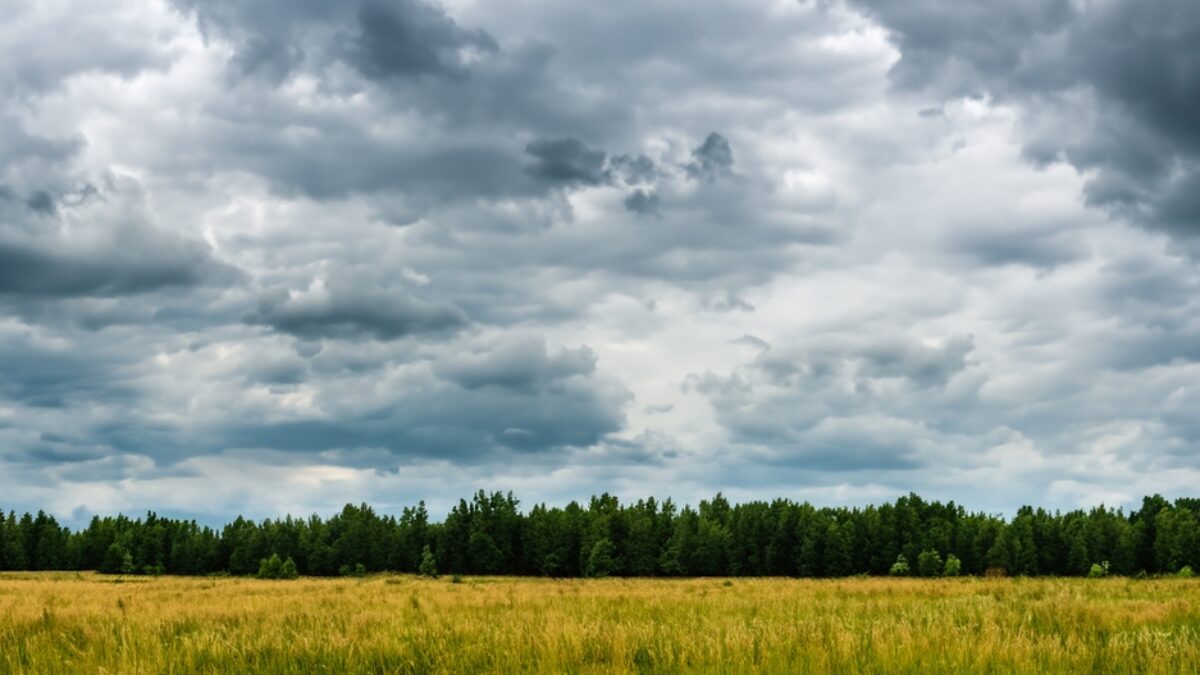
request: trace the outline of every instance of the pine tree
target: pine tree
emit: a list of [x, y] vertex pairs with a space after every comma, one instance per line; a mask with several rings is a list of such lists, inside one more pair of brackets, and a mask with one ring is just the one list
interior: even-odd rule
[[425, 545], [422, 550], [421, 554], [421, 558], [419, 566], [419, 573], [423, 576], [431, 578], [438, 578], [438, 572], [435, 558], [429, 545]]
[[828, 527], [826, 533], [824, 563], [824, 576], [837, 577], [846, 576], [852, 573], [852, 564], [851, 545], [838, 523], [833, 521]]
[[1090, 573], [1091, 563], [1081, 527], [1072, 538], [1067, 561], [1068, 573], [1074, 575], [1086, 575]]

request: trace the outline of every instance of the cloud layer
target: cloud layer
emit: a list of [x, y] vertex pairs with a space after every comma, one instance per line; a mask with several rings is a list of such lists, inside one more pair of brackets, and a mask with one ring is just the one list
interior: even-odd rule
[[1198, 479], [1200, 380], [1200, 59], [1200, 11], [1191, 2], [842, 2], [431, 2], [423, 0], [71, 2], [17, 0], [0, 38], [0, 508], [48, 508], [72, 520], [94, 512], [151, 509], [210, 518], [330, 509], [347, 500], [401, 505], [425, 498], [436, 511], [474, 488], [512, 489], [528, 500], [561, 501], [599, 491], [693, 499], [719, 490], [734, 498], [782, 495], [825, 503], [862, 503], [914, 490], [984, 508], [1129, 502], [1146, 492], [1183, 493]]

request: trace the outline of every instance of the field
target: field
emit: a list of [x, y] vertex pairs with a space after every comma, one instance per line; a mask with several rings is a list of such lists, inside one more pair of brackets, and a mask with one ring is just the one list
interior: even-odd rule
[[407, 576], [269, 581], [232, 578], [158, 578], [13, 573], [0, 575], [0, 673], [400, 672], [1080, 672], [1196, 672], [1200, 665], [1200, 583], [1181, 579], [841, 579], [548, 580], [507, 578], [425, 579]]

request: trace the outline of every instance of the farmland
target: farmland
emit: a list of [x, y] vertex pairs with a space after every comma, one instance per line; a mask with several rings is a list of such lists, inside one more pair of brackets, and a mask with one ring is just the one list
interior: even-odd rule
[[832, 580], [760, 579], [611, 579], [562, 580], [502, 577], [426, 578], [404, 575], [271, 581], [232, 577], [126, 577], [88, 573], [9, 573], [0, 575], [0, 673], [81, 672], [148, 673], [169, 672], [682, 672], [1173, 672], [1194, 670], [1200, 659], [1200, 582], [1186, 579], [1102, 579], [1016, 578], [899, 579], [856, 577]]

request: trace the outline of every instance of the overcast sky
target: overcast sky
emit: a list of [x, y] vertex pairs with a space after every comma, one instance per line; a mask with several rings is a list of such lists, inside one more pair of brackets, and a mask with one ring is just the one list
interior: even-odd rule
[[559, 503], [601, 492], [694, 501], [720, 490], [734, 500], [783, 496], [824, 505], [873, 503], [910, 492], [1004, 513], [1026, 502], [1055, 507], [1135, 504], [1144, 493], [1193, 494], [1200, 477], [1200, 6], [1193, 0], [604, 0], [451, 0], [439, 5], [416, 0], [9, 0], [0, 27], [0, 508], [45, 509], [76, 523], [94, 513], [155, 511], [204, 519], [329, 511], [364, 500], [387, 512], [424, 498], [436, 515], [476, 489], [513, 490], [524, 503]]

